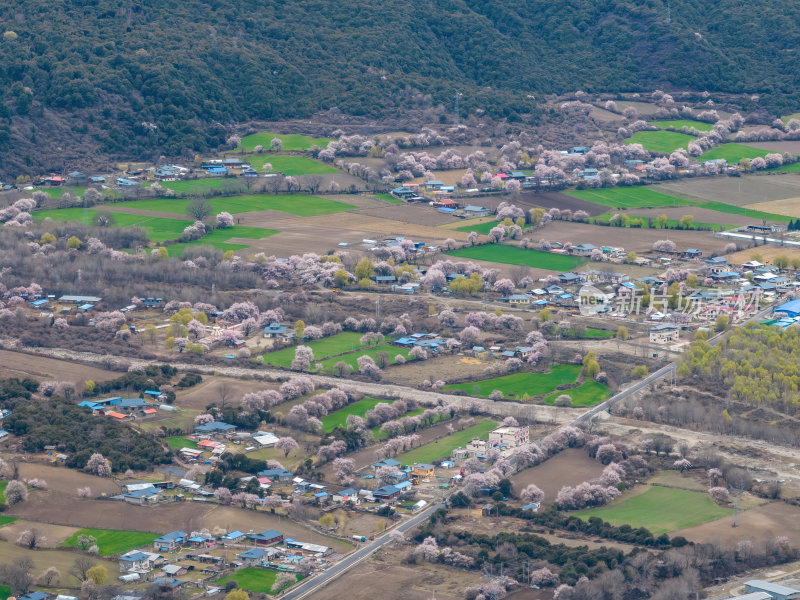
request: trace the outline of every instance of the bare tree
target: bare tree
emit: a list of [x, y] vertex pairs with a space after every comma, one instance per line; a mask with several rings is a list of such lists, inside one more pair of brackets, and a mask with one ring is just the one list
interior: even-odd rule
[[88, 577], [87, 574], [88, 570], [92, 568], [95, 563], [92, 558], [85, 556], [78, 556], [70, 569], [69, 573], [81, 582], [86, 581]]
[[311, 194], [316, 194], [319, 190], [323, 182], [323, 177], [319, 175], [315, 174], [313, 175], [309, 175], [305, 177], [305, 181]]

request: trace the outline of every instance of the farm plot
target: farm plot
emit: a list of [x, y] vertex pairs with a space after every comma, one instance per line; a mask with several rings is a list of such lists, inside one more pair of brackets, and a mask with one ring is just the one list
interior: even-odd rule
[[630, 208], [686, 205], [692, 203], [686, 200], [657, 191], [649, 187], [618, 187], [593, 190], [577, 190], [565, 192], [565, 194], [585, 201], [614, 208]]
[[744, 207], [749, 211], [759, 212], [763, 212], [785, 216], [793, 218], [800, 218], [800, 197], [748, 204]]
[[770, 151], [763, 149], [736, 143], [727, 143], [716, 147], [702, 154], [699, 158], [700, 161], [704, 161], [720, 159], [724, 159], [729, 163], [738, 163], [742, 158], [746, 158], [750, 159], [758, 157], [764, 157]]
[[706, 201], [715, 201], [738, 206], [748, 205], [757, 202], [762, 202], [800, 197], [800, 178], [787, 176], [744, 175], [736, 178], [723, 177], [682, 179], [659, 184], [657, 187], [667, 193], [701, 204]]
[[791, 218], [784, 215], [769, 213], [757, 210], [753, 210], [748, 206], [737, 206], [714, 201], [709, 201], [698, 205], [702, 208], [730, 214], [738, 215], [752, 219], [782, 222], [789, 222]]
[[580, 374], [581, 369], [580, 365], [554, 365], [548, 373], [517, 373], [480, 381], [447, 385], [443, 389], [454, 390], [460, 390], [468, 394], [479, 397], [488, 397], [495, 390], [501, 391], [505, 397], [515, 398], [532, 397], [555, 391], [558, 386], [573, 383]]
[[396, 356], [401, 355], [405, 360], [409, 360], [409, 350], [401, 347], [385, 345], [383, 345], [366, 348], [353, 352], [330, 358], [321, 362], [322, 370], [329, 373], [333, 371], [336, 364], [343, 361], [350, 369], [354, 370], [358, 369], [358, 358], [364, 356], [368, 356], [376, 360], [378, 354], [382, 352], [388, 354], [388, 365], [396, 364]]
[[571, 406], [575, 406], [586, 407], [595, 405], [607, 399], [610, 395], [610, 391], [608, 387], [601, 383], [593, 381], [587, 381], [576, 387], [561, 391], [556, 391], [544, 398], [544, 403], [554, 405], [556, 400], [561, 394], [565, 394], [572, 398]]
[[164, 440], [172, 449], [176, 450], [180, 450], [183, 448], [187, 448], [194, 449], [198, 448], [198, 444], [196, 441], [183, 437], [177, 436], [165, 437]]
[[641, 144], [645, 149], [659, 153], [668, 154], [679, 148], [687, 148], [689, 143], [697, 138], [693, 136], [677, 132], [660, 130], [662, 131], [639, 131], [625, 141], [626, 144]]
[[[148, 238], [155, 242], [160, 242], [179, 238], [183, 231], [192, 222], [187, 218], [187, 220], [114, 212], [113, 216], [117, 227], [142, 227], [146, 230]], [[74, 221], [90, 226], [94, 217], [99, 211], [94, 209], [86, 210], [79, 208], [70, 208], [68, 209], [54, 209], [34, 212], [33, 215], [36, 220], [41, 220], [48, 218], [58, 222], [69, 221]]]
[[301, 156], [273, 155], [260, 155], [251, 157], [249, 161], [252, 167], [260, 171], [266, 171], [265, 166], [267, 163], [271, 165], [269, 172], [279, 172], [289, 176], [295, 176], [317, 174], [336, 174], [341, 171], [332, 166], [317, 160]]
[[[320, 215], [351, 210], [354, 206], [320, 197], [303, 194], [283, 194], [279, 195], [261, 194], [246, 194], [244, 195], [210, 198], [206, 200], [211, 206], [214, 214], [224, 211], [234, 214], [272, 210], [300, 216]], [[119, 207], [164, 213], [185, 214], [191, 200], [186, 197], [176, 199], [152, 199], [122, 202], [114, 205]]]
[[544, 504], [553, 504], [559, 490], [564, 486], [573, 486], [600, 476], [604, 467], [598, 462], [590, 458], [583, 449], [569, 448], [541, 464], [534, 467], [522, 470], [510, 478], [517, 493], [528, 485], [535, 484], [545, 493]]
[[241, 140], [241, 147], [247, 152], [252, 152], [256, 146], [261, 145], [268, 151], [273, 139], [277, 138], [281, 140], [282, 144], [281, 150], [286, 151], [294, 151], [307, 150], [316, 145], [322, 148], [326, 146], [333, 138], [316, 138], [299, 134], [280, 134], [268, 132], [260, 132], [245, 136]]
[[[270, 594], [271, 595], [277, 593], [282, 590], [273, 591], [272, 587], [277, 579], [278, 571], [251, 567], [247, 567], [238, 571], [233, 574], [217, 580], [214, 583], [221, 585], [225, 584], [229, 581], [235, 581], [240, 589], [258, 593]], [[296, 581], [300, 581], [303, 577], [299, 574], [295, 574]]]
[[208, 245], [224, 251], [232, 250], [234, 251], [246, 249], [250, 245], [235, 243], [229, 241], [235, 239], [262, 239], [279, 233], [279, 230], [249, 227], [236, 225], [229, 228], [223, 229], [217, 229], [205, 236], [193, 242], [173, 244], [166, 247], [170, 256], [179, 256], [185, 247]]
[[407, 203], [403, 200], [395, 197], [390, 194], [386, 193], [376, 193], [372, 196], [378, 199], [393, 204], [405, 204]]
[[650, 124], [663, 129], [673, 128], [678, 130], [684, 127], [693, 128], [699, 131], [711, 131], [714, 126], [710, 123], [692, 120], [671, 120], [669, 121], [651, 121]]
[[486, 220], [485, 222], [459, 227], [455, 230], [469, 233], [473, 231], [478, 233], [488, 235], [492, 228], [496, 227], [499, 223], [496, 220], [492, 219], [490, 220]]
[[[358, 350], [365, 346], [360, 340], [363, 334], [356, 332], [343, 332], [332, 336], [307, 342], [305, 345], [311, 348], [316, 360]], [[294, 359], [296, 347], [292, 346], [276, 351], [264, 354], [262, 358], [265, 364], [282, 367], [289, 367]]]
[[582, 337], [588, 339], [607, 339], [615, 337], [615, 332], [609, 330], [587, 327]]
[[474, 438], [481, 438], [487, 436], [489, 432], [497, 427], [497, 423], [488, 418], [470, 427], [395, 457], [402, 465], [410, 465], [416, 463], [431, 463], [437, 460], [450, 456], [457, 447], [463, 446]]
[[[0, 564], [11, 564], [15, 561], [22, 559], [30, 559], [33, 564], [32, 575], [36, 579], [51, 567], [55, 567], [60, 572], [60, 576], [55, 579], [51, 585], [64, 589], [73, 590], [77, 580], [69, 573], [77, 557], [75, 551], [64, 549], [28, 549], [7, 541], [0, 541]], [[106, 567], [109, 574], [118, 572], [119, 566], [117, 562], [93, 557], [92, 563]], [[43, 523], [36, 523], [37, 527], [43, 534], [48, 535], [48, 525]]]
[[60, 186], [56, 187], [46, 187], [40, 188], [36, 191], [42, 191], [49, 195], [51, 198], [58, 199], [65, 193], [69, 193], [74, 196], [82, 196], [88, 188], [85, 186], [78, 187], [72, 186]]
[[659, 486], [650, 486], [645, 490], [635, 490], [631, 493], [627, 493], [606, 506], [574, 513], [578, 517], [585, 519], [596, 516], [616, 526], [629, 525], [634, 528], [643, 527], [655, 535], [692, 527], [730, 515], [731, 509], [717, 506], [706, 493]]
[[6, 350], [0, 350], [0, 377], [16, 377], [21, 378], [28, 377], [39, 380], [53, 379], [70, 381], [83, 384], [85, 380], [102, 381], [110, 380], [119, 377], [119, 373], [99, 368], [46, 357], [28, 355]]
[[348, 416], [353, 415], [364, 417], [367, 411], [373, 408], [380, 403], [385, 403], [392, 404], [393, 400], [385, 400], [373, 398], [363, 398], [363, 399], [353, 403], [335, 412], [329, 414], [321, 419], [324, 433], [330, 433], [337, 427], [344, 427]]
[[234, 177], [207, 177], [209, 178], [189, 179], [185, 180], [160, 182], [160, 186], [173, 191], [179, 195], [187, 195], [189, 196], [198, 195], [202, 196], [211, 191], [222, 191], [228, 193], [236, 193], [243, 192], [246, 188], [245, 183]]
[[158, 536], [154, 534], [141, 532], [131, 531], [96, 529], [81, 529], [67, 539], [61, 545], [65, 547], [79, 547], [79, 538], [82, 536], [91, 536], [96, 539], [100, 556], [106, 556], [117, 555], [153, 542]]
[[[111, 478], [105, 478], [62, 467], [31, 462], [31, 463], [19, 463], [19, 477], [26, 479], [32, 479], [37, 478], [46, 480], [49, 492], [56, 492], [62, 495], [76, 497], [78, 487], [89, 487], [95, 495], [112, 495], [120, 493], [120, 486]], [[1, 482], [0, 489], [4, 489], [7, 482]]]
[[481, 246], [465, 247], [444, 253], [453, 256], [503, 264], [524, 265], [535, 268], [561, 272], [572, 270], [587, 262], [585, 258], [543, 252], [500, 244], [490, 244]]
[[672, 535], [680, 535], [692, 541], [703, 543], [712, 543], [727, 542], [736, 543], [743, 539], [764, 539], [767, 534], [771, 537], [788, 536], [791, 544], [796, 544], [800, 539], [796, 524], [800, 514], [799, 507], [778, 501], [765, 503], [759, 506], [743, 510], [739, 513], [737, 526], [733, 528], [729, 519], [719, 519], [689, 528], [674, 531]]

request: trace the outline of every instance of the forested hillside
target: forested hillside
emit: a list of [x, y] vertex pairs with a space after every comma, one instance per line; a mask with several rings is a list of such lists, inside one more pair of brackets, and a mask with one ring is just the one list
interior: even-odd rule
[[517, 118], [533, 111], [529, 94], [575, 91], [636, 91], [657, 87], [702, 90], [788, 95], [781, 101], [795, 109], [800, 72], [795, 67], [800, 5], [789, 0], [720, 1], [672, 0], [670, 23], [665, 3], [616, 0], [504, 0], [348, 0], [284, 0], [217, 2], [194, 0], [29, 0], [7, 4], [0, 13], [5, 33], [0, 44], [0, 68], [5, 102], [2, 147], [37, 163], [37, 153], [55, 138], [62, 146], [81, 145], [117, 154], [198, 152], [222, 142], [226, 125], [247, 120], [304, 117], [331, 106], [356, 116], [396, 110], [401, 102], [398, 91], [413, 87], [442, 102], [461, 89], [464, 110], [483, 109], [496, 116]]

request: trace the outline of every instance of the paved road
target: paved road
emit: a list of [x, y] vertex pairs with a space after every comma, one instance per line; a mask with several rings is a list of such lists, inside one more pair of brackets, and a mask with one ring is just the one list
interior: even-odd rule
[[[334, 579], [365, 559], [380, 548], [391, 541], [390, 533], [387, 533], [362, 547], [346, 557], [326, 571], [318, 574], [308, 579], [282, 597], [285, 600], [299, 600], [308, 596], [329, 583]], [[443, 507], [442, 502], [431, 506], [395, 528], [403, 532], [414, 527], [428, 519], [436, 510]]]

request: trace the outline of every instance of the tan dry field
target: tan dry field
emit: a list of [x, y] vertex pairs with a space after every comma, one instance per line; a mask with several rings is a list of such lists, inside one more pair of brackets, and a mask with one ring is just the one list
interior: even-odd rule
[[339, 530], [338, 533], [347, 537], [354, 535], [371, 536], [380, 533], [378, 525], [382, 520], [385, 527], [389, 522], [374, 513], [358, 512], [350, 512], [342, 510], [337, 510], [332, 513], [344, 521], [344, 527]]
[[16, 377], [21, 378], [28, 377], [42, 381], [51, 379], [58, 380], [66, 380], [81, 384], [88, 379], [96, 381], [105, 381], [117, 378], [120, 373], [82, 364], [4, 350], [0, 350], [0, 377]]
[[242, 397], [246, 394], [266, 389], [278, 389], [279, 385], [262, 381], [248, 380], [242, 380], [224, 377], [205, 377], [203, 382], [184, 391], [178, 391], [175, 406], [203, 410], [213, 402], [219, 406], [223, 405], [223, 394], [225, 397], [225, 405], [237, 406], [241, 404]]
[[596, 216], [610, 211], [611, 209], [607, 207], [569, 196], [560, 192], [542, 191], [540, 192], [525, 192], [520, 194], [517, 204], [527, 210], [534, 207], [568, 209], [574, 211], [579, 210], [583, 210], [591, 216]]
[[545, 493], [544, 504], [553, 504], [559, 490], [565, 486], [574, 486], [583, 482], [600, 476], [604, 467], [598, 462], [590, 458], [583, 449], [569, 448], [539, 465], [522, 471], [513, 476], [511, 480], [517, 493], [530, 484], [535, 484]]
[[771, 246], [757, 246], [727, 255], [729, 264], [741, 264], [750, 261], [754, 255], [761, 255], [761, 261], [765, 264], [771, 264], [775, 257], [781, 255], [785, 256], [791, 259], [795, 258], [800, 259], [800, 250], [783, 247]]
[[672, 536], [680, 535], [697, 542], [735, 542], [742, 539], [750, 539], [759, 544], [767, 536], [771, 537], [781, 535], [789, 537], [790, 544], [795, 545], [800, 541], [800, 531], [797, 527], [797, 523], [800, 516], [800, 508], [781, 502], [772, 502], [747, 510], [741, 511], [739, 515], [739, 524], [734, 528], [731, 524], [731, 517], [726, 517], [694, 527], [672, 532]]
[[643, 101], [616, 101], [617, 109], [624, 112], [625, 108], [632, 107], [641, 115], [654, 115], [658, 108], [657, 104]]
[[[229, 530], [239, 529], [243, 531], [275, 529], [294, 539], [310, 541], [312, 532], [298, 523], [281, 516], [259, 511], [245, 510], [231, 506], [220, 506], [214, 503], [192, 502], [174, 502], [148, 507], [135, 506], [121, 501], [103, 500], [84, 500], [69, 498], [54, 492], [45, 491], [33, 494], [23, 503], [14, 506], [6, 514], [28, 520], [77, 527], [142, 531], [162, 534], [177, 529], [188, 531], [219, 527]], [[337, 551], [347, 551], [348, 546], [334, 539], [314, 533], [313, 537], [317, 542], [332, 546]]]
[[791, 174], [769, 176], [753, 175], [738, 177], [702, 177], [690, 179], [683, 179], [651, 186], [654, 190], [696, 201], [718, 201], [738, 206], [743, 206], [761, 202], [791, 198], [800, 197], [800, 178]]
[[[638, 229], [626, 229], [621, 241], [626, 251], [633, 251], [643, 253], [650, 252], [655, 241], [667, 238], [675, 242], [679, 248], [697, 248], [706, 253], [722, 252], [728, 240], [715, 238], [711, 232], [681, 231], [671, 230], [667, 232], [660, 230]], [[620, 239], [619, 233], [612, 228], [602, 226], [571, 222], [558, 221], [550, 223], [528, 236], [535, 241], [543, 238], [551, 241], [570, 242], [577, 244], [588, 242], [598, 246], [613, 244], [615, 239]]]
[[595, 120], [608, 123], [617, 121], [621, 121], [625, 120], [623, 115], [618, 114], [596, 106], [591, 110], [590, 116]]
[[778, 141], [756, 142], [744, 142], [746, 145], [757, 148], [781, 153], [800, 154], [800, 141]]
[[409, 223], [414, 225], [433, 226], [439, 226], [452, 224], [454, 228], [461, 226], [465, 223], [465, 220], [441, 212], [432, 206], [414, 203], [416, 204], [398, 205], [390, 205], [377, 208], [360, 210], [353, 213], [356, 214]]
[[411, 566], [402, 564], [402, 556], [411, 547], [407, 545], [392, 551], [381, 550], [361, 564], [357, 569], [353, 569], [308, 596], [309, 600], [330, 600], [334, 598], [347, 598], [351, 600], [372, 600], [384, 590], [386, 600], [431, 600], [433, 593], [438, 600], [461, 600], [465, 588], [481, 580], [481, 573], [477, 571], [468, 571], [426, 562]]
[[59, 525], [44, 524], [23, 520], [19, 520], [15, 522], [0, 528], [0, 539], [9, 542], [14, 543], [23, 531], [32, 529], [36, 529], [46, 538], [38, 543], [38, 547], [43, 548], [55, 548], [80, 529], [76, 527]]
[[[99, 477], [64, 467], [55, 466], [36, 463], [19, 463], [19, 469], [20, 477], [25, 479], [40, 478], [46, 481], [49, 492], [64, 497], [77, 497], [77, 487], [89, 487], [95, 497], [103, 495], [114, 495], [120, 493], [121, 487], [112, 479]], [[37, 495], [44, 492], [34, 491], [31, 495]]]
[[[30, 558], [34, 564], [33, 574], [36, 578], [52, 566], [56, 567], [62, 575], [52, 584], [62, 588], [79, 589], [79, 583], [75, 577], [69, 574], [70, 569], [78, 557], [83, 555], [76, 551], [66, 549], [62, 550], [44, 549], [31, 550], [23, 548], [15, 544], [0, 540], [0, 564], [10, 564], [15, 560], [23, 557]], [[120, 571], [117, 562], [112, 561], [93, 556], [92, 559], [94, 563], [105, 567], [112, 578]]]
[[[692, 206], [683, 206], [679, 207], [672, 207], [638, 208], [621, 211], [630, 216], [635, 216], [655, 219], [660, 215], [664, 214], [669, 218], [678, 220], [685, 215], [692, 215], [695, 222], [699, 222], [726, 225], [761, 225], [761, 219], [750, 218], [738, 215], [730, 214]], [[662, 230], [663, 236], [669, 236], [674, 230]], [[748, 208], [757, 208], [752, 205], [748, 205]]]
[[775, 200], [764, 202], [759, 202], [747, 205], [747, 209], [758, 210], [779, 214], [797, 218], [800, 217], [800, 197], [794, 197], [779, 200]]
[[384, 380], [402, 385], [421, 385], [423, 381], [431, 379], [435, 380], [442, 379], [449, 381], [460, 380], [471, 376], [482, 375], [484, 367], [497, 362], [493, 360], [484, 360], [454, 355], [445, 355], [426, 361], [416, 361], [392, 367], [385, 372]]

